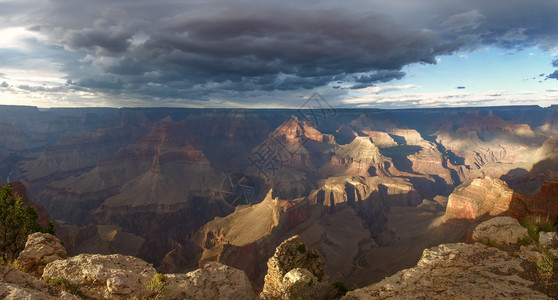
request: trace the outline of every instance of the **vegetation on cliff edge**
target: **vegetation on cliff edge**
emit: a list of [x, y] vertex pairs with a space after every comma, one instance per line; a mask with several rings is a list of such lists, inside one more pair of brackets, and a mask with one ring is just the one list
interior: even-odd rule
[[0, 190], [0, 262], [6, 263], [16, 258], [24, 248], [28, 235], [35, 232], [41, 232], [55, 234], [54, 227], [52, 221], [47, 228], [43, 227], [37, 222], [38, 214], [35, 207], [25, 206], [21, 197], [14, 193], [11, 187], [7, 185], [3, 185]]

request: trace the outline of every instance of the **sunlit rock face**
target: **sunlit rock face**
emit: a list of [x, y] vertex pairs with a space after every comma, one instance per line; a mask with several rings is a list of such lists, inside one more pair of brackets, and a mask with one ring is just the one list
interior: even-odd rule
[[18, 255], [17, 262], [26, 270], [31, 271], [35, 271], [40, 275], [42, 274], [44, 266], [49, 263], [56, 260], [66, 258], [67, 253], [60, 240], [51, 234], [38, 232], [29, 235], [23, 251]]
[[513, 191], [506, 183], [498, 179], [487, 177], [483, 179], [475, 179], [468, 185], [457, 188], [449, 197], [446, 212], [446, 219], [457, 219], [474, 220], [482, 216], [495, 216], [506, 212], [510, 209], [510, 205], [512, 201]]
[[501, 180], [488, 177], [482, 179], [475, 179], [470, 184], [459, 187], [449, 196], [445, 217], [446, 220], [467, 220], [472, 221], [477, 219], [500, 215], [509, 215], [519, 219], [531, 214], [544, 216], [548, 216], [553, 220], [558, 213], [558, 205], [555, 200], [558, 194], [558, 183], [554, 182], [545, 182], [540, 188], [539, 192], [535, 194], [529, 195], [518, 193], [511, 189], [506, 183]]
[[376, 131], [363, 129], [362, 132], [366, 135], [370, 137], [375, 145], [376, 145], [380, 148], [383, 148], [397, 146], [397, 144], [389, 134], [385, 132], [380, 131]]
[[494, 115], [491, 110], [488, 115], [482, 115], [475, 111], [471, 111], [442, 125], [440, 129], [434, 133], [436, 137], [436, 142], [443, 146], [451, 155], [455, 155], [456, 160], [462, 160], [462, 164], [467, 168], [464, 170], [462, 179], [480, 177], [487, 175], [494, 177], [498, 177], [513, 169], [514, 165], [521, 164], [528, 166], [534, 164], [533, 157], [536, 150], [533, 146], [545, 140], [544, 135], [537, 135], [528, 124], [518, 124]]
[[383, 156], [376, 145], [367, 137], [355, 137], [351, 143], [337, 147], [334, 151], [334, 155], [326, 165], [321, 168], [320, 173], [327, 175], [341, 174], [346, 175], [371, 176], [391, 176], [398, 172], [393, 165], [391, 159]]

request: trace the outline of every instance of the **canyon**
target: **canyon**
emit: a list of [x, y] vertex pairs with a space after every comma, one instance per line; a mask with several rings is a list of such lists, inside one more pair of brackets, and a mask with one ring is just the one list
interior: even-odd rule
[[[173, 109], [169, 108], [73, 109], [39, 110], [33, 107], [1, 106], [0, 114], [0, 176], [10, 182], [19, 195], [38, 209], [41, 222], [53, 221], [69, 255], [102, 254], [133, 255], [154, 265], [158, 271], [166, 273], [188, 273], [214, 261], [244, 271], [256, 294], [263, 288], [267, 269], [266, 263], [283, 241], [297, 234], [309, 249], [315, 249], [323, 261], [323, 268], [331, 280], [341, 280], [351, 289], [363, 287], [417, 264], [425, 249], [443, 244], [467, 242], [475, 225], [491, 217], [505, 215], [520, 219], [531, 214], [545, 215], [553, 220], [558, 214], [558, 129], [555, 119], [558, 107], [511, 107], [385, 110], [337, 109], [319, 119], [308, 118], [308, 110], [268, 109]], [[462, 246], [434, 250], [446, 255]]]

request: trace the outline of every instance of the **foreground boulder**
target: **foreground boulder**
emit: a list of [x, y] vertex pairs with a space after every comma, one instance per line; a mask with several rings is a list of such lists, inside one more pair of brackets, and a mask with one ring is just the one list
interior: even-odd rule
[[558, 234], [555, 232], [540, 232], [539, 235], [539, 242], [542, 247], [545, 248], [555, 249], [558, 248]]
[[317, 293], [324, 290], [318, 286], [324, 283], [326, 278], [323, 263], [315, 250], [308, 251], [298, 234], [286, 240], [277, 247], [274, 256], [269, 259], [267, 264], [268, 270], [265, 279], [263, 290], [259, 297], [262, 299], [289, 299], [293, 297], [305, 299], [310, 299], [318, 297]]
[[256, 299], [251, 284], [246, 274], [241, 270], [230, 267], [217, 262], [208, 262], [201, 268], [186, 274], [167, 274], [166, 279], [167, 287], [164, 295], [164, 299]]
[[382, 299], [392, 298], [405, 299], [524, 299], [552, 299], [546, 295], [531, 288], [535, 283], [530, 280], [518, 276], [525, 271], [522, 265], [523, 260], [509, 255], [505, 252], [493, 247], [489, 247], [479, 243], [471, 244], [456, 243], [458, 244], [444, 244], [424, 250], [422, 257], [415, 267], [401, 271], [373, 285], [350, 292], [343, 298], [348, 300], [377, 298]]
[[56, 260], [66, 258], [66, 249], [62, 246], [62, 242], [58, 238], [51, 234], [47, 233], [41, 233], [37, 232], [28, 236], [24, 250], [20, 254], [17, 260], [24, 270], [31, 271], [36, 271], [40, 276], [45, 265]]
[[324, 290], [325, 286], [324, 282], [319, 282], [316, 276], [306, 269], [296, 268], [285, 274], [282, 281], [282, 292], [281, 299], [311, 299], [322, 298], [322, 293]]
[[36, 278], [31, 275], [14, 268], [0, 265], [0, 298], [5, 299], [58, 299], [50, 294], [49, 293], [49, 286], [45, 283]]
[[477, 242], [488, 244], [494, 242], [499, 245], [508, 244], [516, 244], [520, 240], [529, 238], [528, 231], [527, 229], [521, 226], [517, 220], [511, 217], [504, 216], [502, 217], [495, 217], [478, 225], [473, 232], [473, 240]]
[[141, 298], [150, 296], [152, 292], [147, 286], [150, 281], [157, 272], [152, 265], [138, 258], [118, 254], [110, 255], [83, 254], [63, 260], [58, 260], [50, 263], [45, 268], [41, 279], [46, 282], [55, 283], [59, 281], [67, 281], [69, 284], [79, 286], [79, 290], [87, 297], [98, 299], [121, 299], [135, 297]]

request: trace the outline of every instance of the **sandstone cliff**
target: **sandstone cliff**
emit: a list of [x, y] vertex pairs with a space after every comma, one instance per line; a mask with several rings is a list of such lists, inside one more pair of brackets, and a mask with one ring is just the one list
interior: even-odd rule
[[339, 146], [333, 150], [334, 154], [329, 163], [322, 167], [320, 171], [325, 177], [336, 175], [380, 176], [390, 176], [397, 171], [389, 158], [383, 156], [376, 145], [371, 141], [369, 137], [356, 137], [348, 144]]
[[509, 211], [513, 195], [513, 191], [508, 187], [506, 183], [501, 180], [488, 177], [482, 179], [475, 179], [468, 185], [458, 187], [449, 197], [446, 212], [446, 219], [457, 219], [474, 220], [482, 216], [495, 216]]
[[472, 221], [482, 217], [487, 217], [501, 215], [510, 215], [520, 219], [531, 214], [546, 216], [553, 220], [558, 214], [558, 205], [555, 200], [558, 193], [558, 183], [554, 182], [545, 182], [541, 187], [538, 193], [530, 195], [519, 194], [512, 189], [502, 180], [488, 177], [481, 179], [475, 179], [471, 182], [458, 187], [449, 197], [445, 216], [446, 220], [454, 220], [459, 219]]

